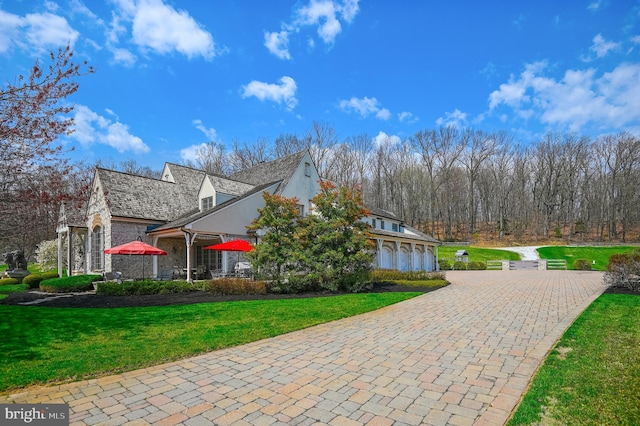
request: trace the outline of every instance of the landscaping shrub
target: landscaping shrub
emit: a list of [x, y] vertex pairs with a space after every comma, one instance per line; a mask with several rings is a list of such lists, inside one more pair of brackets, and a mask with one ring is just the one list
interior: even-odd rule
[[467, 262], [461, 261], [455, 261], [454, 264], [453, 269], [456, 270], [466, 270], [468, 269], [468, 265]]
[[386, 281], [393, 281], [402, 280], [415, 281], [438, 280], [446, 280], [444, 272], [411, 271], [402, 271], [386, 269], [377, 269], [372, 272], [371, 280], [375, 282]]
[[344, 276], [339, 280], [339, 288], [345, 291], [354, 293], [358, 293], [364, 291], [371, 283], [371, 270], [366, 270], [352, 273]]
[[485, 270], [487, 269], [486, 264], [487, 263], [476, 261], [472, 261], [468, 263], [468, 269], [471, 270]]
[[0, 286], [7, 285], [13, 285], [18, 284], [21, 282], [19, 280], [15, 278], [6, 277], [4, 278], [0, 278]]
[[636, 250], [630, 253], [619, 254], [611, 255], [604, 278], [605, 283], [611, 287], [617, 287], [626, 288], [633, 291], [640, 291], [640, 251]]
[[140, 295], [163, 294], [170, 294], [183, 293], [202, 290], [203, 286], [199, 284], [194, 285], [185, 281], [165, 281], [143, 280], [141, 281], [126, 281], [121, 284], [114, 282], [101, 282], [98, 286], [96, 293], [100, 295], [117, 296]]
[[576, 259], [574, 263], [574, 270], [579, 270], [590, 271], [592, 270], [592, 266], [590, 261], [585, 259]]
[[446, 285], [450, 283], [444, 279], [434, 279], [430, 280], [422, 280], [418, 281], [414, 280], [397, 280], [393, 281], [394, 284], [403, 286], [416, 287], [430, 287], [434, 288], [447, 286]]
[[320, 277], [314, 273], [303, 275], [290, 274], [288, 278], [282, 281], [271, 281], [267, 286], [267, 293], [276, 293], [289, 294], [300, 293], [306, 290], [314, 289], [320, 286]]
[[40, 273], [40, 274], [43, 278], [43, 280], [54, 278], [58, 278], [59, 277], [58, 272], [54, 270], [49, 270], [51, 271], [48, 271]]
[[451, 270], [451, 265], [449, 261], [445, 259], [438, 259], [439, 269], [444, 271], [449, 270]]
[[53, 293], [76, 292], [88, 291], [93, 289], [92, 283], [101, 280], [103, 276], [94, 274], [92, 275], [80, 275], [68, 277], [46, 279], [40, 282], [40, 289], [43, 291]]
[[33, 273], [23, 278], [22, 282], [23, 284], [27, 284], [30, 288], [34, 289], [35, 288], [39, 288], [40, 282], [44, 280], [43, 276], [37, 273]]
[[256, 294], [267, 294], [267, 284], [263, 281], [257, 281], [239, 278], [222, 278], [208, 281], [206, 284], [205, 290], [214, 294], [229, 295]]

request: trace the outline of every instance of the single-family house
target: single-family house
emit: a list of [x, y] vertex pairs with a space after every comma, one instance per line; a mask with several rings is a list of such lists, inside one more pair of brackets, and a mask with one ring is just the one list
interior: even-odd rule
[[[236, 239], [243, 239], [251, 243], [257, 243], [260, 236], [247, 233], [247, 227], [258, 214], [258, 209], [264, 206], [263, 191], [299, 200], [298, 208], [303, 216], [312, 212], [312, 199], [319, 191], [321, 178], [307, 150], [269, 162], [265, 162], [227, 177], [208, 174], [204, 171], [166, 162], [160, 180], [100, 168], [96, 169], [91, 192], [82, 224], [76, 218], [72, 221], [69, 207], [61, 210], [58, 229], [58, 240], [65, 238], [70, 242], [66, 255], [68, 264], [81, 265], [84, 272], [108, 274], [119, 270], [125, 276], [139, 276], [142, 269], [152, 276], [158, 276], [159, 271], [173, 270], [177, 274], [193, 277], [208, 276], [208, 271], [229, 272], [240, 258], [239, 254], [204, 249], [208, 246]], [[371, 209], [371, 215], [363, 220], [370, 224], [376, 252], [375, 267], [406, 270], [435, 270], [437, 266], [437, 253], [438, 241], [406, 225], [392, 213], [378, 209]], [[167, 251], [167, 256], [129, 256], [104, 254], [104, 249], [139, 239]], [[62, 254], [59, 258], [59, 272], [62, 268]]]

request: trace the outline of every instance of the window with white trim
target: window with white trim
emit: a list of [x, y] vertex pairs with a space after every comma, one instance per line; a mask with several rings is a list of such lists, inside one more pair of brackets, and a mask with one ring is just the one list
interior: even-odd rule
[[213, 196], [209, 196], [209, 197], [202, 198], [201, 203], [201, 211], [205, 211], [210, 209], [213, 208]]
[[96, 226], [93, 230], [91, 236], [91, 266], [92, 270], [103, 270], [103, 252], [104, 248], [103, 243], [103, 231], [101, 226]]

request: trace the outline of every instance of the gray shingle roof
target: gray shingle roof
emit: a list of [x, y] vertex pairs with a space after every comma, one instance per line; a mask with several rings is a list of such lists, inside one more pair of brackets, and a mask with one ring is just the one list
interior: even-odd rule
[[302, 151], [297, 153], [289, 155], [273, 161], [259, 164], [251, 168], [240, 171], [231, 175], [230, 179], [255, 185], [260, 185], [267, 182], [283, 181], [278, 190], [281, 190], [285, 188], [289, 180], [297, 168], [308, 151]]
[[122, 217], [168, 221], [180, 216], [198, 206], [198, 193], [202, 179], [206, 176], [204, 172], [182, 166], [171, 164], [170, 168], [175, 179], [175, 183], [99, 168], [95, 172], [101, 184], [112, 215]]
[[366, 206], [367, 210], [369, 210], [371, 216], [384, 217], [389, 219], [400, 220], [395, 214], [389, 211], [382, 209], [379, 208]]
[[432, 242], [438, 244], [441, 242], [434, 238], [417, 230], [417, 229], [407, 226], [405, 226], [405, 232], [403, 233], [386, 230], [383, 230], [375, 228], [369, 228], [369, 232], [375, 236], [376, 235], [387, 236], [399, 238], [403, 238], [411, 240]]
[[207, 175], [208, 178], [217, 192], [221, 192], [226, 194], [239, 196], [244, 193], [253, 189], [254, 185], [241, 182], [214, 175]]

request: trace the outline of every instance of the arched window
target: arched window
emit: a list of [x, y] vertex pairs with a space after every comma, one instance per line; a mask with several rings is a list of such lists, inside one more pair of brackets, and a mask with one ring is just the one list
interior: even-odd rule
[[91, 269], [95, 271], [103, 269], [103, 252], [104, 248], [103, 233], [103, 228], [100, 226], [96, 226], [93, 230], [91, 236]]

